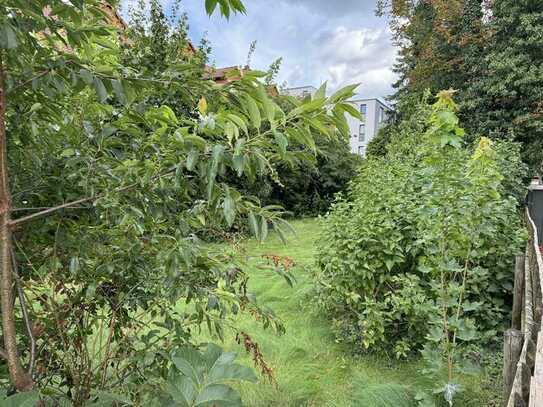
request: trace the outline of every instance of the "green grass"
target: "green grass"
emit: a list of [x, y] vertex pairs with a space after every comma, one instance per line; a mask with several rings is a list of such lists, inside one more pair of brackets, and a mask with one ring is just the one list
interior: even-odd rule
[[[249, 290], [257, 296], [259, 302], [272, 308], [285, 324], [287, 332], [279, 337], [270, 330], [265, 330], [250, 316], [241, 316], [235, 326], [249, 333], [260, 346], [265, 359], [274, 370], [278, 385], [274, 387], [263, 379], [257, 384], [245, 384], [239, 387], [246, 406], [312, 406], [402, 407], [414, 406], [412, 395], [418, 390], [432, 385], [418, 373], [420, 366], [419, 362], [402, 362], [371, 357], [356, 357], [346, 348], [336, 343], [325, 315], [321, 315], [311, 299], [311, 280], [310, 271], [315, 253], [315, 241], [319, 233], [319, 224], [314, 218], [292, 222], [298, 234], [291, 237], [286, 246], [273, 234], [263, 245], [251, 240], [246, 243], [247, 252], [252, 258], [250, 271]], [[297, 282], [293, 288], [289, 287], [283, 279], [272, 271], [259, 269], [256, 265], [262, 254], [273, 254], [292, 257], [298, 263], [294, 270]], [[481, 377], [463, 379], [465, 390], [458, 406], [487, 406], [482, 398], [480, 388]], [[235, 341], [233, 337], [227, 337], [223, 346], [240, 353], [242, 362], [251, 365], [251, 360]]]

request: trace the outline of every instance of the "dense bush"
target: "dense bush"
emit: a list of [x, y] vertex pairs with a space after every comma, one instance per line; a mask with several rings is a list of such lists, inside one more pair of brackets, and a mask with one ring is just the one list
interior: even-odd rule
[[518, 154], [518, 146], [505, 140], [494, 144], [484, 137], [475, 148], [462, 143], [463, 132], [454, 113], [455, 107], [449, 93], [444, 92], [431, 110], [423, 102], [412, 117], [401, 125], [388, 146], [386, 156], [369, 158], [346, 195], [338, 199], [323, 223], [324, 229], [318, 245], [318, 267], [316, 278], [320, 303], [331, 316], [339, 339], [358, 345], [363, 349], [392, 351], [399, 357], [420, 349], [427, 343], [444, 343], [445, 354], [459, 341], [488, 341], [496, 338], [509, 309], [508, 302], [512, 287], [512, 272], [514, 257], [521, 249], [524, 236], [514, 195], [520, 195], [519, 182], [524, 169]]
[[[238, 313], [249, 313], [265, 326], [283, 332], [281, 321], [247, 292], [246, 258], [235, 244], [218, 248], [203, 239], [205, 232], [221, 233], [236, 222], [243, 223], [260, 241], [266, 238], [269, 226], [279, 233], [285, 225], [280, 208], [260, 205], [260, 201], [238, 189], [229, 176], [234, 173], [238, 180], [254, 180], [275, 173], [277, 165], [291, 157], [288, 145], [316, 154], [314, 134], [347, 138], [345, 113], [353, 108], [346, 102], [353, 95], [354, 85], [327, 98], [323, 87], [311, 102], [294, 101], [296, 106], [287, 113], [270, 98], [262, 81], [266, 73], [251, 71], [232, 83], [219, 86], [201, 76], [203, 52], [193, 57], [179, 55], [184, 29], [170, 29], [156, 1], [151, 2], [152, 23], [116, 32], [105, 19], [101, 0], [73, 1], [8, 0], [0, 3], [0, 147], [0, 206], [4, 209], [0, 218], [0, 298], [1, 302], [0, 401], [6, 392], [34, 390], [55, 398], [56, 404], [82, 406], [101, 399], [98, 392], [117, 393], [138, 405], [156, 405], [150, 400], [163, 391], [179, 350], [202, 340], [193, 334], [206, 327], [213, 338], [222, 338], [225, 329], [237, 329], [233, 321]], [[225, 16], [245, 10], [239, 0], [220, 1], [220, 12]], [[197, 398], [186, 376], [173, 383], [189, 392], [187, 406]], [[212, 387], [226, 401], [239, 399], [226, 387]], [[209, 1], [206, 8], [209, 14], [218, 6], [217, 1]], [[240, 369], [233, 367], [226, 379], [234, 379]], [[247, 351], [257, 347], [244, 340]], [[154, 69], [157, 58], [164, 64]]]
[[[348, 139], [343, 137], [330, 137], [314, 128], [313, 135], [315, 146], [314, 150], [295, 141], [288, 144], [285, 149], [290, 153], [288, 157], [277, 165], [276, 170], [273, 174], [243, 183], [239, 185], [242, 190], [259, 198], [264, 204], [281, 206], [293, 216], [297, 217], [314, 216], [326, 213], [335, 199], [335, 194], [346, 190], [348, 184], [356, 175], [362, 161], [361, 157], [350, 152], [350, 147]], [[296, 109], [300, 101], [295, 98], [286, 96], [279, 96], [274, 100], [286, 113]], [[307, 101], [311, 103], [311, 97], [307, 97]]]
[[307, 159], [290, 164], [284, 164], [277, 167], [278, 182], [270, 183], [269, 195], [263, 201], [280, 205], [295, 216], [314, 216], [325, 213], [329, 209], [335, 198], [335, 194], [345, 190], [348, 184], [357, 174], [362, 158], [350, 152], [350, 148], [347, 141], [342, 139], [334, 139], [320, 140], [316, 136], [318, 153], [311, 161]]

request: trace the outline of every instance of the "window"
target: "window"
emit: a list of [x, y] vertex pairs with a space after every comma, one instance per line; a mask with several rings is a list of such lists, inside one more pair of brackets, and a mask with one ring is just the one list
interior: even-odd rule
[[365, 125], [363, 122], [359, 127], [359, 135], [358, 139], [360, 142], [364, 142], [366, 137]]
[[361, 114], [364, 118], [365, 121], [365, 117], [367, 113], [367, 105], [365, 104], [361, 104], [360, 107], [360, 112]]
[[378, 119], [379, 123], [381, 123], [385, 121], [386, 117], [385, 113], [385, 109], [382, 107], [380, 107], [379, 110], [379, 115]]
[[365, 146], [359, 146], [358, 149], [358, 155], [363, 156], [365, 156]]

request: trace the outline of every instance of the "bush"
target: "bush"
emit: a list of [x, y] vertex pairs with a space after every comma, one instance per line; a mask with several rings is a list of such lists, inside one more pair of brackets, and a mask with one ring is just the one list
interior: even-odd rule
[[340, 139], [336, 140], [324, 139], [316, 137], [319, 144], [317, 155], [313, 161], [307, 160], [289, 165], [283, 164], [278, 167], [277, 172], [279, 183], [272, 183], [268, 197], [263, 201], [280, 205], [295, 216], [316, 216], [326, 213], [334, 201], [336, 193], [346, 190], [349, 182], [355, 177], [362, 162], [362, 158], [350, 152], [350, 148], [347, 141]]
[[[418, 114], [400, 125], [387, 148], [386, 157], [370, 157], [344, 197], [339, 197], [324, 221], [323, 233], [318, 243], [318, 269], [315, 276], [319, 302], [331, 316], [338, 338], [366, 349], [394, 352], [397, 357], [407, 356], [430, 342], [476, 341], [483, 344], [495, 338], [508, 314], [514, 256], [522, 247], [524, 235], [517, 210], [518, 180], [523, 170], [518, 153], [518, 147], [508, 142], [493, 143], [483, 138], [476, 148], [462, 146], [463, 129], [459, 128], [450, 94], [443, 93], [431, 111], [423, 102], [419, 107]], [[412, 131], [423, 128], [427, 131]]]

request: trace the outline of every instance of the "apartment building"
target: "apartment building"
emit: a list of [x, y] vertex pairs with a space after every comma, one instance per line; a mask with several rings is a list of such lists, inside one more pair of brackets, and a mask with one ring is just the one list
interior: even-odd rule
[[317, 91], [317, 88], [313, 86], [302, 86], [300, 87], [296, 87], [285, 89], [284, 89], [283, 93], [287, 95], [299, 98], [304, 98], [310, 96], [312, 97]]
[[376, 136], [381, 127], [386, 121], [387, 115], [391, 113], [391, 109], [383, 102], [375, 97], [368, 99], [354, 99], [349, 102], [361, 113], [363, 120], [360, 120], [349, 115], [347, 117], [351, 135], [350, 140], [351, 152], [365, 157], [367, 144]]

